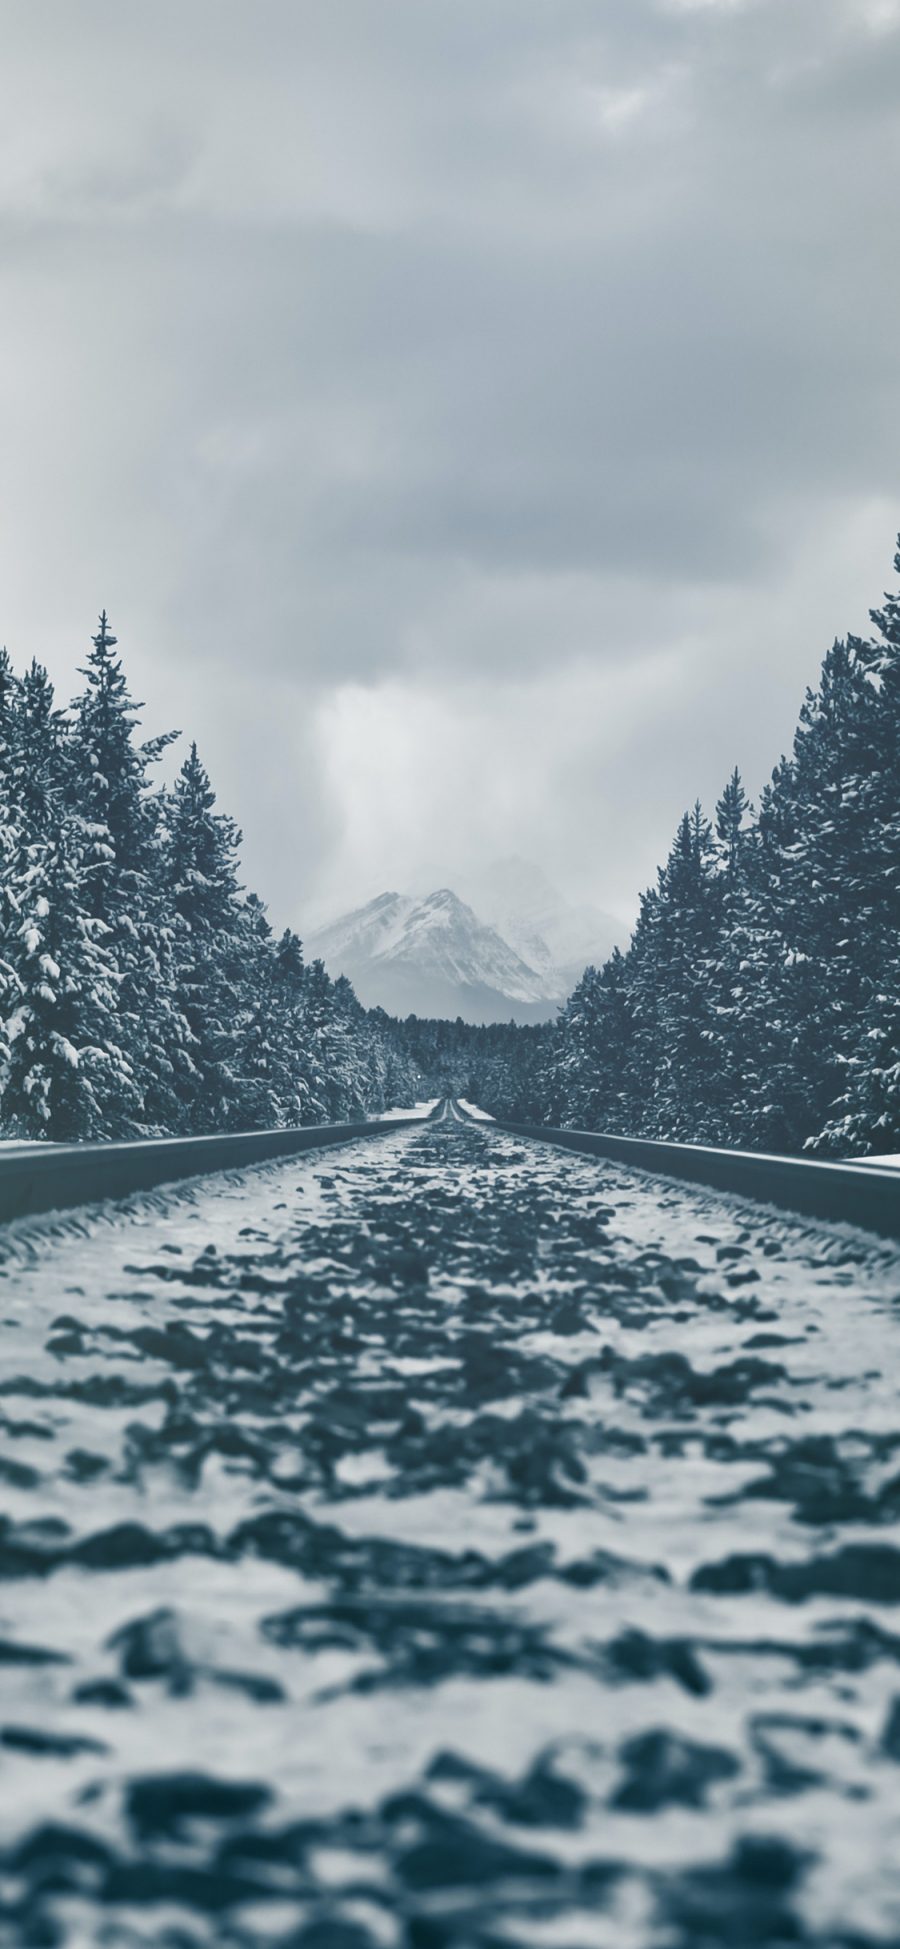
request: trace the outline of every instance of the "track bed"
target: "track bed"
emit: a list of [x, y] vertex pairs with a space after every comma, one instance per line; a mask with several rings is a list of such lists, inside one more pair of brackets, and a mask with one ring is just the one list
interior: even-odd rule
[[12, 1228], [0, 1264], [0, 1482], [6, 1514], [0, 1529], [0, 1942], [396, 1949], [686, 1949], [709, 1943], [880, 1944], [900, 1939], [900, 1417], [900, 1255], [890, 1246], [448, 1119], [408, 1132], [140, 1200], [128, 1209]]

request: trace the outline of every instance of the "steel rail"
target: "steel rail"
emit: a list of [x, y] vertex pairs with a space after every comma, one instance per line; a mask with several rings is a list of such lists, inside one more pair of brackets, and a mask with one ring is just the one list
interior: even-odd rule
[[797, 1214], [853, 1225], [892, 1239], [900, 1239], [900, 1170], [878, 1165], [877, 1159], [856, 1163], [832, 1162], [658, 1140], [642, 1139], [514, 1122], [497, 1118], [495, 1127], [519, 1136], [615, 1162], [662, 1177], [681, 1180], [735, 1194]]
[[0, 1223], [35, 1214], [118, 1199], [167, 1184], [237, 1169], [359, 1139], [388, 1135], [425, 1123], [428, 1117], [414, 1116], [386, 1120], [174, 1138], [67, 1144], [29, 1144], [0, 1150]]

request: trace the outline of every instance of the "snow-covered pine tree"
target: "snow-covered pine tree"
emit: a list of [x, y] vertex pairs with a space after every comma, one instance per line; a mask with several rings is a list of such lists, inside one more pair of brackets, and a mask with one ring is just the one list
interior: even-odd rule
[[335, 1119], [339, 1121], [352, 1120], [365, 1116], [370, 1107], [382, 1107], [377, 1101], [377, 1085], [369, 1070], [365, 1015], [348, 978], [340, 976], [331, 985], [331, 1010], [324, 1047], [329, 1091]]
[[85, 900], [89, 911], [109, 928], [109, 944], [119, 975], [119, 1038], [127, 1058], [127, 1071], [121, 1066], [110, 1070], [111, 1098], [104, 1107], [104, 1128], [115, 1135], [169, 1128], [178, 1108], [172, 1098], [173, 1052], [184, 1044], [184, 1027], [172, 993], [170, 955], [171, 935], [160, 874], [159, 798], [150, 794], [148, 771], [177, 733], [168, 733], [142, 745], [135, 742], [141, 704], [132, 699], [106, 611], [102, 612], [84, 670], [85, 688], [74, 704], [70, 742], [70, 790], [84, 821], [86, 837]]
[[279, 1118], [286, 1126], [293, 1127], [312, 1121], [310, 1083], [306, 1071], [303, 1043], [306, 987], [306, 972], [301, 941], [292, 930], [286, 928], [273, 948], [271, 959], [270, 1003], [273, 1025], [273, 1037], [278, 1054], [278, 1077], [277, 1090]]
[[[877, 639], [849, 639], [852, 656], [869, 698], [867, 763], [860, 766], [859, 791], [868, 826], [862, 876], [858, 868], [855, 889], [859, 895], [865, 927], [872, 937], [872, 952], [881, 972], [895, 965], [900, 924], [900, 590], [886, 593], [882, 607], [870, 613], [878, 635]], [[900, 578], [900, 536], [893, 565]]]
[[868, 862], [871, 831], [866, 785], [878, 699], [846, 642], [836, 642], [825, 658], [818, 690], [807, 694], [794, 743], [792, 770], [794, 840], [784, 857], [781, 880], [781, 918], [797, 992], [791, 1010], [795, 1027], [793, 1051], [794, 1091], [800, 1140], [816, 1135], [842, 1085], [844, 1068], [878, 975], [873, 908], [880, 901]]
[[569, 1127], [593, 1130], [627, 1131], [634, 1126], [634, 1106], [631, 1093], [633, 1023], [627, 988], [627, 962], [617, 948], [602, 969], [588, 968], [560, 1012], [548, 1065], [549, 1115], [559, 1114]]
[[741, 864], [747, 840], [747, 827], [751, 809], [743, 784], [739, 769], [735, 767], [717, 804], [715, 814], [716, 862], [722, 878], [726, 907], [733, 902], [741, 877]]
[[316, 958], [306, 969], [303, 1021], [303, 1079], [308, 1091], [313, 1121], [344, 1121], [347, 1098], [344, 1083], [341, 1049], [341, 1029], [337, 1019], [334, 987], [321, 960]]
[[[387, 1108], [414, 1104], [421, 1095], [421, 1074], [409, 1051], [403, 1043], [399, 1031], [399, 1025], [379, 1009], [367, 1011], [367, 1023], [369, 1034], [377, 1043], [382, 1055], [381, 1101], [377, 1108]], [[368, 1114], [377, 1114], [376, 1106], [369, 1106]]]
[[593, 1121], [594, 1104], [602, 1104], [603, 1092], [599, 1072], [602, 1055], [597, 1032], [598, 971], [589, 965], [560, 1010], [556, 1021], [550, 1069], [550, 1088], [547, 1109], [549, 1121], [559, 1120], [570, 1128], [602, 1128], [602, 1108], [599, 1123]]
[[387, 1065], [385, 1044], [359, 1000], [348, 978], [342, 975], [334, 982], [334, 994], [337, 1017], [341, 1030], [342, 1073], [347, 1116], [353, 1118], [379, 1115], [388, 1105], [386, 1082]]
[[[6, 646], [0, 648], [0, 862], [6, 861], [10, 856], [18, 823], [17, 809], [14, 803], [14, 771], [17, 722], [21, 687], [15, 673]], [[0, 890], [6, 885], [5, 875]]]
[[18, 819], [9, 879], [16, 911], [11, 953], [18, 993], [8, 1025], [9, 1052], [2, 1097], [3, 1126], [13, 1135], [75, 1139], [95, 1134], [103, 1128], [103, 1105], [110, 1093], [110, 1075], [122, 1060], [116, 1039], [117, 974], [108, 946], [108, 928], [85, 909], [84, 884], [90, 838], [82, 818], [66, 801], [68, 761], [63, 720], [54, 707], [52, 687], [45, 671], [34, 662], [22, 683], [12, 761], [13, 793]]
[[285, 1062], [287, 1054], [283, 1040], [286, 1026], [278, 1012], [277, 957], [264, 905], [255, 894], [250, 893], [244, 905], [242, 922], [246, 946], [243, 970], [244, 1000], [235, 1060], [236, 1103], [234, 1113], [235, 1121], [245, 1128], [281, 1127], [287, 1124]]
[[19, 817], [14, 795], [14, 767], [19, 697], [19, 686], [7, 651], [4, 646], [0, 651], [0, 1101], [9, 1057], [8, 1024], [20, 992], [14, 966], [15, 956], [13, 944], [18, 922], [18, 910], [13, 889], [13, 866], [17, 845]]
[[323, 962], [317, 958], [307, 966], [303, 1042], [306, 1078], [315, 1121], [325, 1121], [334, 1116], [334, 1092], [331, 1086], [333, 999], [332, 986]]
[[794, 1065], [795, 1009], [799, 975], [785, 932], [784, 890], [787, 864], [797, 834], [792, 761], [781, 757], [761, 795], [757, 821], [748, 836], [743, 862], [745, 879], [741, 936], [729, 945], [737, 964], [740, 998], [736, 1027], [736, 1066], [738, 1070], [738, 1091], [729, 1140], [755, 1148], [796, 1149], [802, 1140], [798, 1120]]
[[33, 660], [21, 683], [11, 758], [12, 793], [19, 836], [36, 840], [49, 830], [64, 796], [64, 717], [55, 707], [53, 688], [46, 670]]
[[720, 900], [716, 938], [705, 969], [709, 992], [709, 1017], [706, 1038], [717, 1082], [715, 1103], [710, 1103], [703, 1121], [703, 1135], [708, 1142], [725, 1143], [743, 1140], [746, 1100], [758, 1064], [760, 1024], [755, 984], [749, 979], [754, 940], [751, 904], [756, 837], [751, 821], [751, 809], [738, 768], [734, 769], [718, 802], [714, 822], [713, 867], [718, 883]]
[[91, 848], [86, 861], [94, 909], [107, 920], [123, 904], [134, 906], [141, 890], [149, 852], [149, 832], [144, 810], [145, 764], [133, 738], [140, 706], [131, 701], [120, 657], [115, 654], [117, 639], [111, 632], [104, 609], [82, 674], [87, 686], [73, 704], [74, 719], [70, 743], [74, 790]]
[[217, 800], [194, 743], [166, 803], [165, 876], [174, 922], [172, 953], [176, 1007], [187, 1028], [187, 1040], [178, 1053], [178, 1066], [173, 1086], [181, 1108], [181, 1126], [197, 1132], [235, 1127], [240, 1121], [240, 1040], [247, 999], [245, 957], [248, 939], [245, 908], [237, 878], [237, 857], [241, 835], [231, 818], [214, 810]]
[[814, 1146], [820, 1154], [847, 1157], [900, 1153], [900, 957], [898, 953], [884, 983], [873, 993], [855, 1044], [845, 1063], [845, 1086]]
[[698, 803], [681, 821], [653, 901], [645, 900], [632, 948], [636, 1053], [644, 1074], [638, 1078], [646, 1104], [645, 1127], [654, 1134], [675, 1138], [695, 1136], [700, 1120], [713, 1113], [719, 1090], [710, 1030], [709, 968], [716, 952], [721, 898], [713, 869], [711, 829]]
[[[870, 639], [848, 638], [847, 657], [856, 682], [856, 737], [844, 755], [840, 798], [843, 842], [837, 869], [845, 874], [842, 956], [853, 962], [855, 981], [842, 983], [837, 996], [842, 1007], [841, 1034], [836, 1053], [842, 1084], [811, 1146], [828, 1154], [849, 1155], [900, 1148], [900, 592], [885, 595], [883, 607], [870, 613], [877, 635]], [[894, 565], [900, 576], [900, 537]]]

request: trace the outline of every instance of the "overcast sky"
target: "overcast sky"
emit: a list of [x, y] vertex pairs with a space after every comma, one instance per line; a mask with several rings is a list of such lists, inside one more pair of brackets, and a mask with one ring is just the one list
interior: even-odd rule
[[107, 605], [151, 731], [178, 724], [197, 738], [222, 802], [244, 826], [246, 872], [282, 921], [305, 922], [377, 891], [460, 875], [472, 860], [515, 851], [536, 859], [568, 891], [628, 917], [690, 799], [712, 800], [736, 761], [756, 791], [790, 738], [803, 692], [834, 634], [866, 627], [868, 607], [888, 583], [900, 513], [900, 0], [77, 0], [0, 0], [0, 632], [18, 663], [38, 654], [67, 694], [101, 603]]

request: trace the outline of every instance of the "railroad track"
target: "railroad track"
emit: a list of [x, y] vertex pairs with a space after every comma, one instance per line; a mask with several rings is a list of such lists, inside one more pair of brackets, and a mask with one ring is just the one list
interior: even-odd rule
[[[541, 1130], [539, 1143], [472, 1118], [446, 1097], [430, 1119], [149, 1147], [84, 1147], [93, 1192], [115, 1149], [194, 1177], [190, 1197], [162, 1196], [13, 1232], [0, 1256], [0, 1762], [0, 1943], [79, 1949], [141, 1941], [328, 1949], [556, 1941], [630, 1949], [739, 1945], [880, 1949], [897, 1942], [900, 1617], [899, 1252], [888, 1243], [691, 1187], [652, 1146], [601, 1163], [598, 1138]], [[389, 1141], [338, 1146], [357, 1131]], [[66, 1161], [46, 1147], [45, 1172]]]
[[[618, 1163], [665, 1178], [681, 1180], [735, 1194], [787, 1211], [862, 1228], [893, 1239], [900, 1239], [900, 1171], [872, 1162], [847, 1163], [815, 1161], [777, 1154], [760, 1153], [657, 1140], [634, 1139], [621, 1136], [518, 1123], [497, 1119], [497, 1127], [522, 1137]], [[456, 1115], [466, 1115], [454, 1105]]]
[[[62, 1145], [23, 1145], [0, 1152], [0, 1223], [38, 1213], [115, 1200], [162, 1185], [233, 1170], [318, 1149], [418, 1127], [429, 1118], [413, 1115], [389, 1120], [192, 1137]], [[500, 1118], [493, 1126], [526, 1139], [625, 1165], [656, 1176], [707, 1186], [798, 1214], [850, 1224], [892, 1239], [900, 1239], [900, 1172], [873, 1162], [831, 1163], [785, 1156], [524, 1124]], [[445, 1097], [430, 1114], [431, 1122], [474, 1122], [453, 1098]]]
[[428, 1119], [413, 1115], [407, 1118], [204, 1136], [111, 1142], [64, 1144], [25, 1144], [0, 1152], [0, 1223], [35, 1214], [121, 1198], [181, 1180], [225, 1172], [326, 1147], [385, 1135], [416, 1126]]

